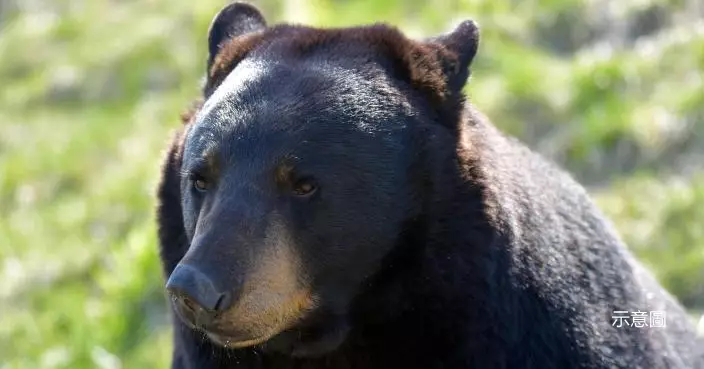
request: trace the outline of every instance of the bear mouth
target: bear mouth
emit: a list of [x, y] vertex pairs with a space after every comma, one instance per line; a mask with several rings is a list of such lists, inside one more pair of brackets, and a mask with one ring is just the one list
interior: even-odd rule
[[[244, 348], [263, 344], [279, 334], [296, 326], [303, 321], [310, 311], [301, 309], [286, 309], [279, 307], [272, 309], [265, 309], [257, 314], [238, 314], [238, 310], [231, 309], [220, 313], [207, 313], [195, 314], [183, 308], [179, 304], [175, 304], [175, 312], [178, 318], [189, 328], [200, 333], [213, 343], [224, 348]], [[280, 305], [284, 307], [297, 305], [289, 303]], [[288, 312], [288, 314], [278, 313], [280, 311]], [[291, 313], [298, 312], [297, 316]]]
[[264, 335], [252, 338], [235, 337], [221, 334], [222, 333], [216, 333], [205, 331], [204, 332], [210, 341], [225, 348], [242, 348], [254, 346], [259, 345], [264, 343], [270, 339], [274, 336], [280, 332], [277, 330], [273, 330], [272, 332]]
[[204, 335], [212, 342], [225, 348], [242, 348], [254, 346], [264, 343], [284, 330], [278, 327], [268, 330], [265, 334], [257, 335], [248, 334], [241, 332], [234, 332], [219, 328], [217, 323], [209, 325], [199, 324], [195, 323], [191, 320], [187, 319], [179, 309], [176, 309], [178, 317], [189, 328]]

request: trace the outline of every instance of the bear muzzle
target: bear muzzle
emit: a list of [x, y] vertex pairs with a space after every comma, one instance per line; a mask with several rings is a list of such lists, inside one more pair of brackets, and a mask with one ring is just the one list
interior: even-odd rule
[[190, 328], [204, 332], [212, 341], [226, 347], [245, 347], [260, 344], [279, 333], [296, 325], [310, 312], [315, 309], [316, 299], [307, 287], [298, 283], [292, 272], [285, 258], [266, 258], [267, 262], [259, 263], [259, 267], [246, 275], [238, 286], [221, 286], [218, 279], [209, 275], [208, 270], [191, 263], [183, 262], [174, 269], [166, 284], [176, 315]]

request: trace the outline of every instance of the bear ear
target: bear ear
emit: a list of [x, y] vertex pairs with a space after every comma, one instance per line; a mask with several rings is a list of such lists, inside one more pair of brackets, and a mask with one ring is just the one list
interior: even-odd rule
[[450, 57], [442, 57], [443, 72], [446, 76], [448, 89], [454, 94], [459, 94], [467, 81], [470, 73], [469, 69], [478, 49], [480, 36], [479, 32], [479, 28], [476, 22], [472, 20], [465, 20], [455, 27], [454, 31], [426, 40], [429, 42], [440, 46], [450, 53]]
[[209, 72], [222, 44], [234, 37], [262, 30], [267, 27], [265, 19], [257, 8], [250, 4], [239, 2], [233, 2], [225, 7], [216, 14], [211, 23], [208, 32], [208, 43], [209, 53], [207, 65]]

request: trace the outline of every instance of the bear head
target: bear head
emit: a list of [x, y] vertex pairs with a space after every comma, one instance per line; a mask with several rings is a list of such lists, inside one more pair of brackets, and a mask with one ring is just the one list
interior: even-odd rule
[[350, 331], [349, 313], [354, 301], [381, 269], [384, 257], [407, 240], [429, 200], [425, 194], [430, 162], [426, 157], [437, 137], [456, 137], [464, 99], [462, 91], [478, 46], [478, 28], [473, 21], [464, 21], [448, 34], [422, 40], [410, 40], [395, 28], [380, 24], [361, 27], [322, 29], [286, 24], [268, 26], [259, 11], [249, 4], [232, 3], [216, 14], [208, 33], [209, 54], [202, 103], [186, 117], [184, 131], [175, 140], [165, 171], [171, 171], [172, 201], [177, 202], [186, 246], [168, 268], [167, 288], [178, 316], [190, 327], [203, 331], [211, 340], [223, 346], [236, 348], [256, 345], [300, 356], [321, 354], [338, 346]]

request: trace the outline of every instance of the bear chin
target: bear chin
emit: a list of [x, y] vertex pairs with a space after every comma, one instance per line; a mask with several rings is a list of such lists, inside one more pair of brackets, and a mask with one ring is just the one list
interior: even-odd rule
[[346, 320], [341, 318], [332, 318], [331, 320], [319, 325], [312, 325], [288, 330], [276, 335], [259, 346], [262, 352], [283, 354], [295, 357], [318, 357], [330, 352], [334, 351], [344, 343], [349, 333], [349, 326]]
[[349, 332], [349, 325], [344, 317], [338, 316], [331, 316], [327, 314], [321, 314], [284, 331], [273, 329], [271, 332], [254, 337], [236, 337], [225, 332], [210, 332], [193, 326], [189, 328], [199, 331], [213, 343], [224, 348], [229, 349], [257, 348], [263, 352], [283, 354], [295, 357], [318, 357], [335, 350], [343, 344]]

